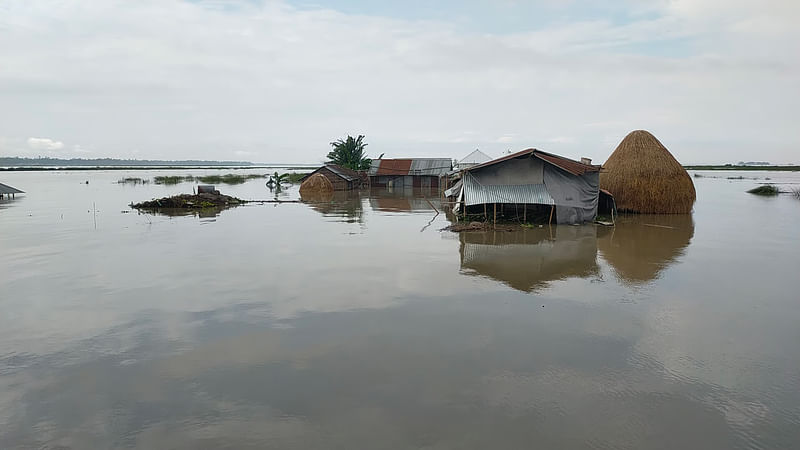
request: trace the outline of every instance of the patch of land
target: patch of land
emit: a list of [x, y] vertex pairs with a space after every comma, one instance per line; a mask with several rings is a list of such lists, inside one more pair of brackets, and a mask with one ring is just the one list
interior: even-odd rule
[[164, 208], [173, 209], [183, 209], [194, 210], [208, 208], [215, 208], [237, 206], [247, 202], [237, 198], [221, 194], [202, 193], [200, 194], [183, 194], [132, 204], [130, 206], [135, 209], [142, 210], [156, 210]]

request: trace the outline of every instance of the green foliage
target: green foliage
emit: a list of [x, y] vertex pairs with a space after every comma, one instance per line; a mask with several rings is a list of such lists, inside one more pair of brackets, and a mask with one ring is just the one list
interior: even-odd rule
[[365, 135], [359, 135], [356, 139], [349, 135], [344, 139], [340, 139], [329, 144], [334, 148], [327, 156], [329, 162], [354, 170], [367, 170], [371, 164], [371, 159], [367, 158], [364, 151], [367, 144], [363, 142]]
[[747, 191], [749, 193], [757, 195], [770, 196], [778, 195], [780, 191], [776, 186], [770, 184], [766, 184]]
[[154, 176], [153, 180], [155, 184], [164, 185], [173, 185], [193, 180], [193, 176]]
[[199, 183], [210, 184], [241, 184], [251, 179], [266, 178], [267, 174], [225, 174], [223, 175], [216, 175], [194, 176], [190, 175], [182, 176], [157, 176], [153, 178], [154, 184], [173, 185], [185, 182], [191, 182], [195, 181]]
[[237, 174], [227, 174], [223, 175], [211, 175], [195, 177], [194, 179], [200, 183], [211, 184], [241, 184], [251, 179], [266, 178], [266, 175], [254, 174], [247, 174], [243, 175]]
[[267, 185], [270, 189], [270, 190], [274, 188], [277, 192], [281, 191], [283, 183], [290, 183], [290, 174], [286, 173], [280, 174], [276, 171], [273, 175], [270, 176]]

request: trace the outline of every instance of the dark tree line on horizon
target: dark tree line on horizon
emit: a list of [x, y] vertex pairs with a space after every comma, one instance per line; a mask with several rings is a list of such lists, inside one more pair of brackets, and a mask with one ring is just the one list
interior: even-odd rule
[[163, 166], [167, 165], [174, 166], [250, 166], [255, 165], [251, 162], [245, 161], [182, 160], [143, 160], [133, 159], [99, 158], [90, 159], [78, 158], [66, 159], [46, 157], [29, 158], [23, 157], [0, 157], [0, 166]]

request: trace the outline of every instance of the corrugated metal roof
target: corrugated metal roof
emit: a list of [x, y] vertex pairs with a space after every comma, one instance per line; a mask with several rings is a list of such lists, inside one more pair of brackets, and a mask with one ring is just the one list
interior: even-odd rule
[[464, 178], [464, 201], [467, 206], [492, 203], [519, 204], [534, 204], [553, 205], [554, 201], [547, 190], [545, 184], [507, 185], [492, 185], [484, 186], [477, 183], [471, 175]]
[[387, 159], [373, 160], [369, 172], [369, 176], [399, 176], [410, 175], [433, 176], [438, 176], [446, 174], [451, 168], [451, 161], [446, 158], [416, 158], [414, 159]]
[[24, 193], [24, 191], [22, 191], [13, 187], [0, 183], [0, 194], [9, 194]]
[[568, 158], [531, 148], [495, 159], [485, 163], [470, 167], [465, 169], [467, 171], [473, 171], [513, 159], [530, 156], [535, 157], [554, 165], [576, 176], [582, 175], [588, 172], [599, 172], [602, 166], [585, 164]]
[[325, 168], [326, 167], [333, 172], [345, 179], [349, 181], [356, 181], [360, 179], [358, 172], [351, 169], [347, 168], [334, 164], [326, 164]]
[[378, 164], [371, 166], [370, 175], [378, 175], [382, 176], [387, 175], [407, 175], [411, 166], [412, 160], [410, 159], [383, 159], [377, 160]]
[[574, 175], [578, 176], [592, 172], [600, 172], [601, 166], [597, 165], [585, 164], [579, 161], [574, 160], [561, 156], [552, 154], [538, 150], [534, 150], [534, 155], [539, 158], [556, 166]]
[[434, 176], [439, 176], [444, 175], [452, 169], [452, 160], [445, 158], [419, 158], [417, 159], [413, 159], [410, 168], [409, 175]]
[[316, 173], [323, 168], [327, 168], [327, 169], [348, 181], [356, 181], [360, 179], [358, 172], [352, 170], [335, 164], [327, 164], [307, 174], [300, 179], [301, 182], [308, 178], [312, 175]]

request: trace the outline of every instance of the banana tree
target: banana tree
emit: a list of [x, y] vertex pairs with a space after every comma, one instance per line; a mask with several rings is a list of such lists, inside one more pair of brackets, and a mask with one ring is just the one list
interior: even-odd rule
[[282, 184], [287, 183], [288, 185], [290, 176], [288, 173], [280, 174], [276, 171], [273, 175], [270, 175], [269, 179], [265, 185], [270, 188], [270, 190], [274, 189], [278, 192], [280, 192], [282, 188]]

